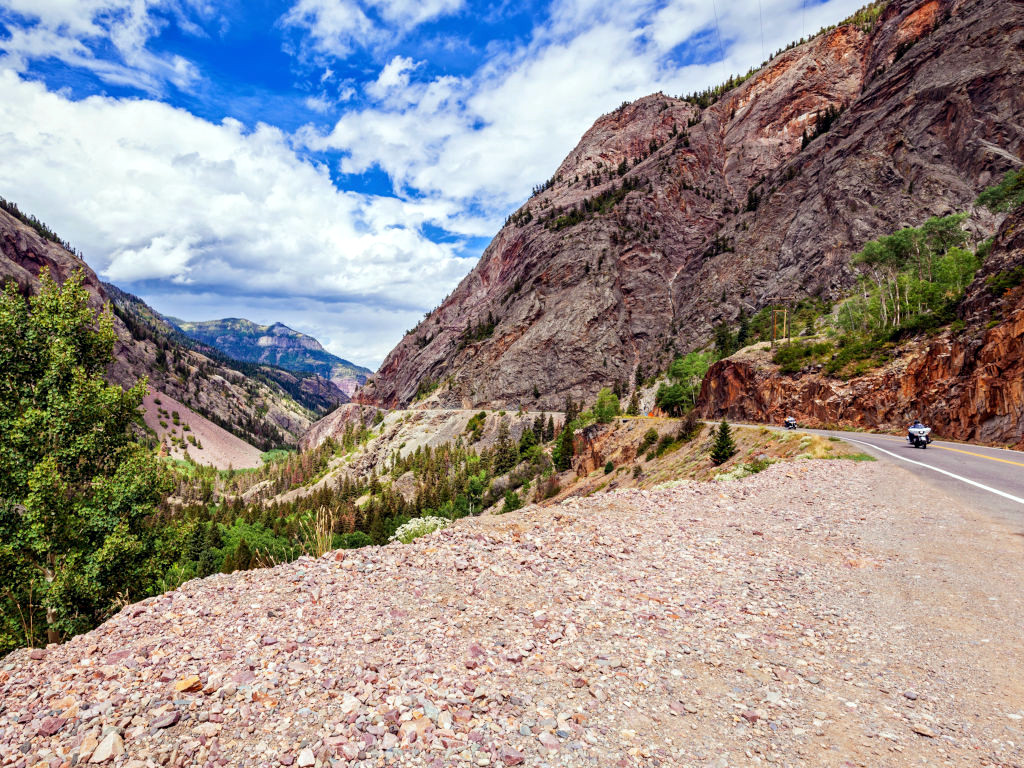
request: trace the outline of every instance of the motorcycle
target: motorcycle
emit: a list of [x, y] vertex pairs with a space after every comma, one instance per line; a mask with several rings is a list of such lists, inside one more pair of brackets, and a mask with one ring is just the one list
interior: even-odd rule
[[926, 449], [928, 444], [932, 441], [930, 437], [931, 428], [923, 426], [913, 426], [908, 429], [908, 435], [907, 440], [913, 447], [918, 448]]
[[791, 417], [787, 417], [784, 421], [784, 425], [785, 429], [790, 430], [795, 430], [797, 427], [797, 422], [795, 418]]

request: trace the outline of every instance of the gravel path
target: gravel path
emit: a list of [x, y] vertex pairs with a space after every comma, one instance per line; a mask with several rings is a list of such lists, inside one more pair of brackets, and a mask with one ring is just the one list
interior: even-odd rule
[[[1018, 766], [1024, 764], [1023, 538], [946, 500], [904, 472], [879, 465], [819, 461], [775, 466], [745, 481], [607, 494], [488, 519], [469, 520], [415, 543], [326, 555], [276, 568], [192, 581], [178, 591], [128, 607], [96, 631], [45, 651], [18, 651], [0, 662], [0, 766], [129, 765], [394, 766]], [[893, 501], [913, 499], [905, 510]]]

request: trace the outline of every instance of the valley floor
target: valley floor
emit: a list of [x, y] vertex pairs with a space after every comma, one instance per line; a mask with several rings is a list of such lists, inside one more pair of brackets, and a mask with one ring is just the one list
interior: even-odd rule
[[774, 466], [742, 482], [687, 484], [655, 491], [625, 490], [499, 516], [470, 519], [411, 544], [339, 552], [270, 569], [215, 576], [130, 607], [95, 631], [44, 651], [18, 650], [0, 662], [0, 766], [149, 765], [712, 766], [1007, 766], [1024, 764], [1024, 588], [1024, 539], [888, 465], [832, 461], [800, 461]]

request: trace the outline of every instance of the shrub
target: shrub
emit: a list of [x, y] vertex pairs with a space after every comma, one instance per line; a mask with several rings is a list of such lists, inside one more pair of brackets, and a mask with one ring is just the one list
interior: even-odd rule
[[504, 497], [504, 505], [503, 512], [511, 512], [519, 509], [524, 505], [519, 495], [516, 491], [508, 490]]
[[342, 549], [354, 549], [372, 545], [372, 539], [365, 533], [360, 531], [334, 535], [334, 547]]
[[648, 448], [656, 443], [658, 439], [658, 432], [653, 428], [651, 428], [646, 431], [640, 444], [637, 450], [637, 455], [644, 453]]
[[614, 463], [610, 460], [606, 462], [604, 468], [604, 472], [606, 475], [611, 473], [614, 469]]
[[677, 434], [677, 439], [683, 442], [689, 442], [698, 436], [703, 427], [702, 423], [698, 417], [696, 411], [690, 411], [684, 418]]
[[1004, 295], [1014, 288], [1024, 283], [1024, 265], [1020, 265], [1011, 269], [1005, 270], [989, 276], [986, 280], [986, 284], [990, 291], [997, 296]]
[[390, 538], [389, 541], [397, 541], [407, 545], [416, 539], [447, 527], [450, 523], [448, 519], [432, 516], [427, 516], [414, 519], [400, 526]]

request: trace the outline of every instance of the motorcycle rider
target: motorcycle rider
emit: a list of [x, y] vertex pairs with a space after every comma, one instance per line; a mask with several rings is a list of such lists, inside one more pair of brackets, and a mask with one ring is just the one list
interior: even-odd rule
[[915, 428], [919, 428], [924, 426], [922, 422], [921, 422], [919, 418], [915, 418], [913, 422], [908, 428], [908, 433], [907, 438], [912, 441], [911, 430]]

